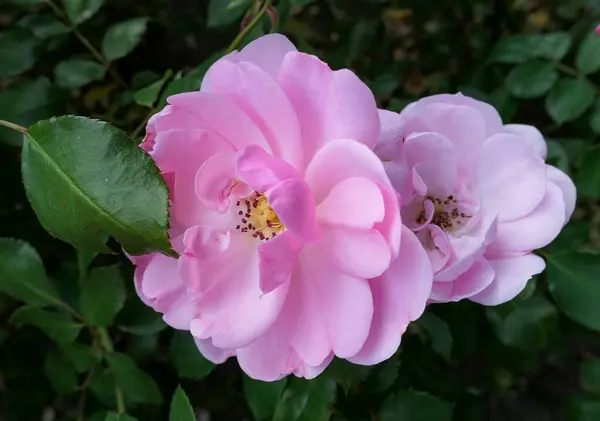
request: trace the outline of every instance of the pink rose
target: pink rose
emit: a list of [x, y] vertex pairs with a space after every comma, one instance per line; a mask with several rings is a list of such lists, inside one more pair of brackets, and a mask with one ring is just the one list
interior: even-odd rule
[[546, 144], [542, 135], [535, 127], [523, 125], [504, 125], [495, 109], [488, 104], [458, 94], [432, 96], [411, 104], [400, 114], [380, 110], [382, 133], [375, 151], [382, 160], [392, 183], [403, 199], [401, 212], [404, 224], [414, 231], [427, 251], [435, 273], [431, 302], [457, 301], [466, 298], [487, 305], [496, 305], [512, 299], [523, 289], [530, 278], [544, 269], [545, 261], [531, 252], [547, 245], [557, 236], [572, 214], [575, 204], [575, 187], [569, 177], [555, 167], [545, 164]]
[[216, 62], [205, 76], [200, 91], [170, 96], [167, 107], [151, 119], [142, 147], [154, 158], [171, 189], [171, 237], [173, 246], [180, 255], [178, 259], [155, 254], [131, 258], [136, 264], [135, 285], [142, 300], [164, 315], [165, 322], [176, 328], [190, 330], [204, 356], [218, 364], [234, 354], [248, 376], [272, 381], [290, 373], [310, 378], [319, 374], [335, 355], [362, 364], [374, 364], [394, 354], [406, 325], [422, 314], [433, 283], [430, 263], [415, 234], [401, 225], [397, 196], [373, 148], [379, 138], [380, 126], [375, 100], [367, 87], [349, 70], [334, 71], [314, 56], [297, 52], [293, 45], [282, 35], [267, 35]]

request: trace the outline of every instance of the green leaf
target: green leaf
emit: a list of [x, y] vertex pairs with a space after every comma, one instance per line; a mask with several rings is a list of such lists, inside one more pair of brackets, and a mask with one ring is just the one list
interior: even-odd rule
[[3, 57], [0, 61], [0, 78], [8, 77], [18, 75], [32, 68], [36, 61], [36, 49], [39, 44], [40, 40], [34, 36], [32, 32], [24, 28], [14, 27], [13, 29], [0, 33], [0, 57]]
[[531, 349], [540, 348], [546, 345], [548, 336], [550, 329], [555, 327], [557, 320], [557, 312], [554, 306], [544, 298], [540, 296], [534, 296], [529, 299], [510, 302], [500, 306], [486, 308], [486, 314], [501, 342], [510, 347], [516, 347], [524, 349]]
[[559, 61], [567, 54], [572, 44], [571, 36], [566, 32], [556, 32], [540, 35], [539, 40], [534, 51], [536, 57]]
[[115, 60], [124, 57], [134, 50], [141, 40], [146, 30], [148, 18], [136, 18], [121, 22], [111, 26], [106, 33], [102, 42], [102, 49], [103, 53], [108, 60]]
[[501, 63], [522, 63], [534, 57], [534, 52], [536, 49], [539, 42], [539, 37], [537, 34], [531, 35], [521, 34], [502, 38], [494, 47], [490, 55], [489, 61]]
[[56, 351], [51, 351], [46, 357], [44, 366], [44, 370], [52, 386], [57, 393], [62, 394], [68, 394], [77, 390], [77, 374], [74, 366], [65, 356]]
[[64, 7], [71, 22], [78, 25], [86, 21], [95, 15], [104, 4], [106, 0], [63, 0]]
[[335, 358], [323, 374], [326, 377], [331, 379], [342, 386], [347, 394], [349, 393], [351, 389], [361, 383], [369, 374], [372, 368], [373, 367], [353, 364], [345, 360]]
[[92, 252], [85, 250], [77, 250], [77, 266], [79, 274], [82, 278], [86, 277], [87, 271], [89, 266], [98, 255], [98, 252]]
[[275, 382], [265, 382], [251, 379], [247, 376], [243, 377], [244, 396], [246, 401], [252, 412], [255, 421], [262, 421], [272, 416], [275, 410], [287, 381], [285, 378]]
[[27, 196], [43, 227], [53, 235], [79, 248], [91, 251], [111, 252], [104, 242], [106, 234], [113, 236], [129, 254], [138, 255], [157, 249], [171, 254], [167, 231], [168, 221], [168, 192], [164, 180], [149, 156], [132, 142], [126, 134], [106, 123], [81, 117], [64, 116], [39, 122], [30, 127], [24, 142], [22, 154], [22, 174]]
[[91, 346], [78, 343], [74, 343], [62, 346], [62, 351], [65, 356], [74, 366], [78, 373], [82, 373], [86, 372], [97, 362], [99, 362], [98, 357]]
[[44, 269], [43, 262], [35, 250], [26, 242], [19, 240], [0, 238], [0, 291], [26, 303], [35, 306], [42, 306], [54, 304], [60, 301], [56, 291], [47, 278]]
[[276, 407], [272, 421], [324, 421], [330, 419], [330, 413], [329, 406], [332, 402], [335, 396], [335, 383], [324, 378], [320, 378], [309, 380], [294, 378], [289, 383]]
[[595, 134], [600, 135], [600, 100], [597, 100], [594, 105], [592, 112], [590, 116], [590, 126], [592, 130]]
[[555, 122], [561, 124], [575, 120], [579, 117], [593, 104], [595, 97], [595, 89], [586, 81], [581, 79], [567, 78], [563, 78], [553, 87], [546, 99], [546, 109]]
[[210, 28], [229, 25], [241, 18], [245, 11], [250, 7], [252, 0], [210, 0], [208, 8], [208, 21], [207, 26]]
[[157, 100], [164, 84], [172, 75], [172, 71], [167, 71], [160, 81], [159, 80], [137, 91], [133, 94], [133, 98], [136, 103], [143, 106], [151, 107]]
[[398, 377], [400, 365], [400, 361], [397, 353], [394, 356], [376, 366], [367, 380], [365, 384], [365, 389], [372, 393], [378, 393], [387, 391], [394, 383]]
[[579, 170], [577, 174], [576, 183], [579, 196], [593, 199], [600, 198], [600, 147], [597, 146], [587, 152], [584, 156]]
[[560, 310], [572, 319], [593, 330], [600, 331], [600, 283], [600, 259], [597, 255], [584, 253], [570, 252], [560, 255], [547, 256], [547, 276], [550, 292]]
[[498, 111], [504, 123], [510, 123], [518, 110], [518, 102], [515, 98], [511, 96], [507, 89], [503, 86], [500, 86], [493, 91], [490, 95], [490, 104], [494, 106]]
[[403, 391], [386, 399], [379, 411], [379, 421], [451, 421], [453, 414], [453, 409], [452, 405], [436, 397], [423, 392], [411, 391]]
[[214, 369], [214, 364], [202, 356], [189, 332], [179, 331], [175, 331], [171, 339], [170, 350], [171, 360], [180, 378], [185, 378], [197, 380], [204, 378]]
[[101, 402], [110, 407], [114, 407], [116, 400], [115, 392], [116, 386], [116, 380], [114, 375], [108, 368], [103, 370], [94, 370], [90, 384], [90, 388], [96, 398]]
[[134, 361], [126, 355], [115, 352], [111, 352], [106, 357], [110, 368], [116, 379], [116, 381], [125, 396], [133, 402], [139, 403], [160, 404], [163, 400], [159, 389], [152, 377], [138, 368]]
[[98, 81], [104, 79], [105, 73], [105, 68], [101, 65], [93, 61], [73, 59], [72, 60], [62, 61], [55, 67], [54, 72], [57, 84], [63, 88], [76, 89], [81, 87], [93, 81]]
[[167, 326], [163, 320], [161, 315], [148, 306], [143, 303], [138, 297], [133, 296], [127, 301], [123, 310], [119, 313], [115, 322], [119, 330], [136, 335], [147, 335], [156, 333], [164, 330]]
[[29, 14], [19, 20], [18, 25], [29, 30], [37, 37], [42, 39], [70, 32], [70, 29], [51, 15], [33, 14]]
[[511, 94], [518, 98], [526, 99], [540, 97], [550, 90], [554, 84], [558, 81], [559, 76], [552, 63], [539, 60], [532, 60], [521, 64], [512, 69], [505, 81], [505, 85]]
[[84, 316], [88, 321], [97, 326], [108, 326], [112, 325], [114, 318], [124, 305], [126, 293], [124, 282], [120, 269], [120, 265], [114, 265], [112, 266], [102, 267], [91, 270], [87, 278], [81, 284], [81, 310]]
[[585, 361], [581, 364], [580, 369], [580, 380], [582, 389], [588, 392], [600, 395], [600, 358], [596, 358]]
[[[65, 102], [65, 96], [63, 91], [52, 85], [46, 77], [41, 77], [21, 84], [16, 84], [0, 91], [0, 115], [3, 119], [26, 127], [39, 120], [44, 119], [59, 114], [63, 111]], [[0, 141], [14, 145], [21, 145], [22, 141], [22, 135], [15, 131], [0, 127]]]
[[445, 360], [450, 361], [453, 344], [453, 340], [449, 326], [446, 322], [430, 312], [426, 312], [414, 323], [419, 327], [426, 331], [433, 350], [445, 359]]
[[575, 62], [578, 70], [585, 75], [594, 73], [600, 69], [600, 37], [591, 29], [586, 37], [580, 45], [576, 55]]
[[109, 413], [108, 413], [104, 421], [137, 421], [137, 419], [130, 416], [126, 414], [119, 414], [115, 412], [111, 412]]
[[181, 386], [178, 386], [174, 394], [171, 402], [170, 411], [169, 421], [196, 421], [195, 415], [188, 398]]
[[583, 396], [579, 396], [570, 399], [567, 404], [565, 418], [566, 421], [597, 421], [600, 417], [600, 399]]
[[17, 324], [30, 324], [39, 327], [48, 336], [55, 341], [62, 344], [67, 344], [73, 342], [77, 337], [82, 327], [80, 323], [75, 322], [70, 315], [63, 313], [53, 312], [30, 306], [23, 306], [14, 312], [11, 317], [10, 322]]

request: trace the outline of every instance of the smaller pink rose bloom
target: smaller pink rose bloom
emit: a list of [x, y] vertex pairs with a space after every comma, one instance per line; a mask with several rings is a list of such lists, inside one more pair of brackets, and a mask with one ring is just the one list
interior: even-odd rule
[[392, 183], [403, 199], [401, 212], [404, 224], [415, 233], [428, 254], [435, 273], [430, 302], [456, 301], [467, 298], [484, 305], [496, 305], [512, 299], [523, 289], [530, 278], [544, 270], [544, 260], [531, 252], [547, 245], [557, 236], [572, 214], [576, 197], [575, 187], [570, 178], [558, 169], [545, 163], [547, 148], [543, 135], [532, 126], [514, 124], [504, 125], [497, 111], [487, 104], [459, 94], [432, 96], [411, 104], [399, 114], [381, 110], [382, 133], [375, 151], [382, 160]]
[[433, 275], [428, 257], [415, 235], [401, 224], [397, 196], [373, 148], [380, 136], [380, 122], [372, 92], [349, 70], [333, 71], [315, 56], [297, 52], [293, 45], [282, 35], [267, 35], [216, 62], [206, 74], [200, 91], [171, 96], [167, 107], [150, 120], [142, 147], [149, 153], [163, 173], [171, 193], [170, 234], [173, 247], [180, 255], [179, 259], [156, 254], [131, 257], [136, 266], [135, 284], [142, 301], [163, 314], [166, 322], [177, 329], [190, 330], [204, 356], [217, 364], [235, 355], [241, 367], [252, 378], [273, 381], [291, 373], [308, 378], [318, 375], [335, 356], [361, 364], [375, 364], [393, 355], [408, 324], [422, 314], [431, 290]]

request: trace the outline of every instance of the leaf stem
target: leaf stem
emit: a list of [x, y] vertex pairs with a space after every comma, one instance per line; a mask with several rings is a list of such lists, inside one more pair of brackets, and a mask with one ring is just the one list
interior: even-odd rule
[[77, 407], [77, 421], [85, 421], [85, 414], [86, 398], [87, 390], [92, 379], [94, 372], [94, 368], [91, 368], [86, 377], [82, 385], [80, 386], [81, 394]]
[[27, 133], [27, 129], [25, 127], [9, 122], [8, 121], [0, 120], [0, 126], [1, 126], [17, 131], [22, 132], [20, 133], [25, 134]]
[[90, 52], [99, 63], [102, 64], [115, 81], [127, 89], [129, 89], [128, 85], [123, 80], [119, 75], [111, 66], [111, 62], [104, 57], [89, 41], [78, 29], [71, 21], [66, 13], [62, 10], [51, 0], [44, 0], [52, 9], [55, 14], [64, 21], [67, 26]]
[[597, 85], [584, 75], [581, 74], [575, 69], [559, 62], [554, 62], [554, 66], [555, 66], [557, 70], [561, 71], [564, 73], [579, 79], [583, 80], [589, 84], [589, 85], [593, 86], [596, 91], [600, 94], [600, 87]]
[[228, 48], [226, 52], [228, 54], [235, 50], [248, 33], [256, 26], [271, 5], [272, 0], [265, 0], [262, 6], [254, 16], [247, 26], [243, 28], [232, 42]]

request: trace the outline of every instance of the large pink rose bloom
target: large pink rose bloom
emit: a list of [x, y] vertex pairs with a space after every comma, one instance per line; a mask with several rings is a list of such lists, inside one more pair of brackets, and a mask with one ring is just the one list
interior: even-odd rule
[[349, 70], [334, 71], [314, 56], [297, 52], [292, 44], [282, 35], [267, 35], [214, 63], [202, 82], [201, 90], [169, 97], [167, 107], [150, 120], [142, 147], [153, 157], [171, 188], [171, 239], [179, 259], [155, 254], [131, 258], [136, 264], [135, 284], [142, 300], [164, 315], [166, 322], [175, 328], [190, 330], [204, 356], [218, 364], [234, 354], [245, 372], [256, 379], [274, 380], [290, 373], [309, 378], [318, 375], [335, 355], [362, 364], [374, 364], [394, 354], [406, 325], [422, 314], [432, 286], [432, 270], [426, 254], [413, 233], [401, 225], [397, 196], [378, 157], [372, 151], [381, 131], [378, 113], [371, 91]]
[[545, 261], [531, 252], [550, 243], [559, 233], [572, 214], [575, 204], [575, 187], [569, 177], [555, 167], [545, 164], [547, 148], [544, 138], [535, 127], [523, 125], [503, 125], [497, 111], [488, 104], [458, 94], [432, 96], [411, 104], [400, 114], [380, 110], [382, 129], [380, 141], [375, 150], [382, 160], [393, 185], [401, 195], [403, 223], [414, 231], [427, 251], [435, 273], [431, 302], [457, 301], [466, 298], [487, 305], [496, 305], [512, 299], [523, 289], [530, 278], [544, 269]]

